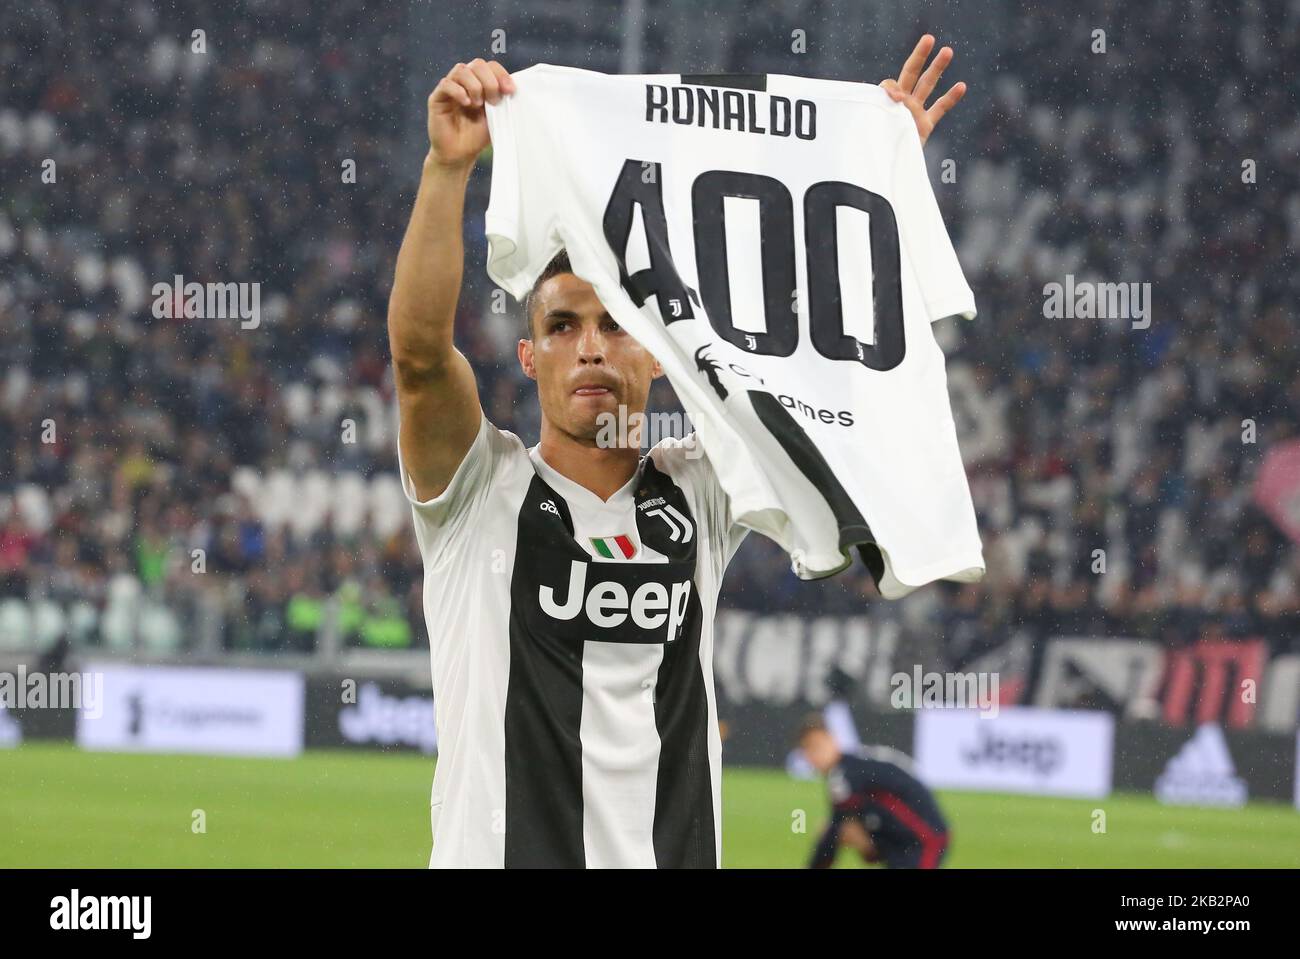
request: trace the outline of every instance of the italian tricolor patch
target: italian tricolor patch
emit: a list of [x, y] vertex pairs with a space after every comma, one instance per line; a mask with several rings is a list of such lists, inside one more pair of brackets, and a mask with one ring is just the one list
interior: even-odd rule
[[590, 541], [598, 554], [606, 559], [630, 559], [635, 553], [635, 549], [630, 539], [625, 534], [607, 537], [592, 537]]

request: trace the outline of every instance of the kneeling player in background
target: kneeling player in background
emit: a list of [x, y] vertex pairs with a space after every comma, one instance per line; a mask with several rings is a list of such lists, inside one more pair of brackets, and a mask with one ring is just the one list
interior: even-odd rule
[[839, 848], [843, 845], [858, 851], [866, 862], [880, 862], [891, 868], [937, 868], [943, 860], [949, 841], [949, 829], [933, 795], [912, 773], [910, 760], [902, 753], [885, 747], [864, 747], [856, 753], [843, 752], [821, 715], [813, 714], [805, 719], [799, 730], [799, 745], [812, 766], [827, 779], [832, 805], [832, 819], [816, 845], [809, 868], [828, 868], [833, 864]]

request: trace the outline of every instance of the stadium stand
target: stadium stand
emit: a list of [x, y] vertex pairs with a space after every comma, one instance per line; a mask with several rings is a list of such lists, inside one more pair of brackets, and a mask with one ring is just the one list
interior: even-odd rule
[[[0, 646], [98, 647], [168, 656], [426, 648], [420, 562], [397, 478], [384, 320], [387, 292], [414, 181], [402, 143], [422, 113], [408, 86], [411, 70], [432, 84], [440, 65], [412, 63], [399, 5], [235, 2], [60, 4], [32, 0], [0, 42], [0, 371]], [[1054, 50], [1088, 42], [1088, 28], [1062, 6], [1016, 2], [1001, 14], [1013, 25], [988, 82], [958, 108], [967, 125], [926, 147], [937, 192], [981, 312], [973, 324], [940, 323], [954, 405], [990, 570], [983, 584], [932, 586], [897, 604], [881, 601], [862, 565], [828, 582], [799, 583], [776, 546], [752, 536], [730, 569], [722, 605], [759, 612], [869, 613], [895, 621], [958, 669], [1018, 635], [1032, 648], [1050, 635], [1115, 634], [1182, 648], [1202, 638], [1265, 637], [1273, 653], [1300, 652], [1300, 551], [1251, 502], [1252, 483], [1268, 447], [1298, 439], [1300, 346], [1290, 334], [1300, 282], [1300, 118], [1286, 108], [1300, 54], [1300, 4], [1148, 3], [1111, 8], [1112, 61], [1085, 77], [1058, 71]], [[512, 358], [519, 308], [495, 295], [482, 270], [481, 216], [488, 183], [482, 170], [471, 189], [467, 279], [457, 328], [492, 422], [535, 443], [536, 399]], [[1127, 321], [1046, 319], [1043, 287], [1068, 275], [1101, 282], [1151, 282], [1154, 323], [1139, 333]], [[179, 274], [192, 281], [261, 283], [262, 325], [245, 331], [235, 319], [156, 319], [151, 288]], [[617, 24], [604, 24], [589, 3], [538, 21], [507, 65], [562, 58], [556, 36], [601, 69], [618, 70]], [[765, 69], [877, 81], [833, 54], [821, 56], [716, 63], [717, 69]], [[651, 16], [644, 69], [673, 69], [666, 32]], [[1240, 171], [1250, 157], [1275, 200], [1251, 203]], [[1183, 44], [1145, 46], [1178, 17]], [[956, 183], [937, 181], [941, 158], [956, 157]], [[340, 182], [343, 159], [357, 161], [357, 184]], [[657, 385], [655, 406], [677, 408], [667, 384]], [[207, 53], [191, 51], [193, 26], [206, 30]], [[1106, 549], [1107, 575], [1095, 575], [1093, 549]], [[1258, 442], [1242, 442], [1244, 420], [1257, 424]], [[58, 180], [41, 182], [46, 159]]]

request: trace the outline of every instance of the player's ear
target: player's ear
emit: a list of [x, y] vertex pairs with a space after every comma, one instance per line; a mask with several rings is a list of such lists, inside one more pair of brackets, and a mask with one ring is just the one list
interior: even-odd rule
[[533, 341], [529, 339], [519, 339], [517, 346], [517, 355], [522, 370], [528, 378], [536, 380], [534, 349]]
[[652, 379], [657, 379], [664, 375], [664, 371], [660, 362], [656, 359], [653, 363], [652, 374]]

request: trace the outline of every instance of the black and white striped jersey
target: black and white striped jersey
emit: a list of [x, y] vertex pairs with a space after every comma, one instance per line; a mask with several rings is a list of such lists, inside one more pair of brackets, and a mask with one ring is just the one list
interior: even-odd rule
[[747, 530], [732, 524], [727, 500], [700, 446], [666, 439], [644, 456], [634, 477], [607, 501], [560, 474], [513, 434], [498, 430], [485, 419], [470, 450], [443, 495], [420, 503], [403, 465], [400, 476], [412, 509], [425, 571], [423, 603], [430, 636], [439, 754], [431, 795], [432, 866], [505, 867], [716, 867], [720, 858], [720, 744], [711, 665], [715, 605], [724, 569]]

